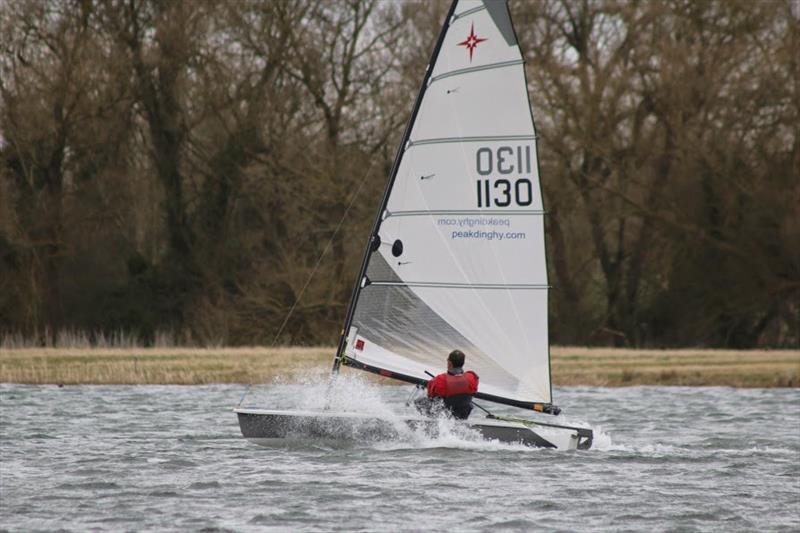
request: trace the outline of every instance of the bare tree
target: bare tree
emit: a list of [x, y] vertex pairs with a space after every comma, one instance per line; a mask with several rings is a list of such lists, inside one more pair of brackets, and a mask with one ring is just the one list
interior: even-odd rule
[[[32, 2], [4, 4], [0, 13], [2, 40], [0, 91], [2, 102], [3, 173], [12, 183], [16, 228], [11, 235], [19, 256], [30, 273], [26, 313], [23, 324], [41, 331], [48, 327], [53, 331], [63, 323], [61, 268], [64, 260], [71, 252], [65, 240], [65, 225], [70, 223], [65, 212], [67, 198], [112, 158], [124, 134], [116, 121], [125, 114], [124, 94], [118, 91], [119, 87], [105, 85], [107, 54], [95, 35], [93, 4], [76, 0], [65, 0], [57, 2]], [[102, 146], [93, 135], [106, 134]]]
[[[775, 261], [776, 257], [759, 245], [764, 239], [744, 230], [758, 227], [754, 220], [740, 225], [759, 205], [751, 183], [768, 184], [771, 178], [760, 173], [767, 161], [784, 160], [791, 143], [771, 154], [759, 153], [765, 145], [753, 141], [766, 129], [789, 141], [793, 134], [770, 127], [764, 113], [785, 118], [797, 115], [776, 85], [792, 87], [779, 73], [789, 71], [771, 65], [789, 25], [778, 4], [653, 2], [644, 4], [552, 1], [536, 4], [530, 11], [521, 7], [534, 87], [533, 97], [542, 113], [543, 150], [546, 191], [551, 212], [549, 227], [553, 249], [552, 264], [567, 304], [561, 306], [567, 329], [578, 330], [570, 316], [581, 317], [580, 309], [599, 311], [593, 300], [593, 284], [599, 282], [605, 310], [596, 317], [596, 331], [608, 333], [615, 344], [639, 344], [655, 337], [673, 343], [708, 334], [707, 343], [733, 342], [730, 331], [748, 331], [746, 322], [769, 323], [742, 303], [703, 305], [709, 295], [697, 285], [723, 294], [723, 288], [704, 276], [710, 266], [746, 264], [745, 272], [728, 272], [725, 285], [737, 284], [744, 299], [754, 298], [754, 284], [795, 287]], [[691, 337], [678, 334], [683, 306], [691, 309]], [[770, 199], [759, 198], [773, 210], [768, 217], [775, 223], [789, 214]], [[743, 338], [741, 344], [752, 344], [758, 325]], [[712, 332], [717, 327], [730, 330], [721, 338]], [[670, 306], [670, 322], [664, 322], [665, 304]], [[787, 242], [780, 241], [776, 249], [787, 250]], [[762, 300], [755, 307], [766, 309], [771, 306]], [[703, 255], [689, 259], [686, 253]], [[731, 194], [734, 183], [739, 193]]]

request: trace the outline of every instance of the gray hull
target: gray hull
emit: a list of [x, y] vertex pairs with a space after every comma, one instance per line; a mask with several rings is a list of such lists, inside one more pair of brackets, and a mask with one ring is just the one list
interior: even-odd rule
[[[440, 426], [437, 420], [420, 417], [381, 417], [370, 415], [306, 411], [287, 411], [252, 409], [236, 409], [241, 430], [244, 437], [257, 441], [269, 439], [305, 439], [309, 438], [345, 440], [386, 440], [400, 437], [404, 429], [421, 430], [433, 438], [438, 434]], [[534, 426], [535, 430], [522, 423], [488, 419], [475, 419], [462, 422], [454, 422], [479, 433], [483, 438], [508, 443], [518, 443], [533, 447], [567, 449], [587, 449], [591, 444], [591, 436], [588, 440], [578, 429], [559, 426]]]

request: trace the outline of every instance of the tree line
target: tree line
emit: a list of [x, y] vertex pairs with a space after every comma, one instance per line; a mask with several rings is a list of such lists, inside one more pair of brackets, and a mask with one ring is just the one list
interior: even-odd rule
[[[332, 343], [337, 339], [366, 241], [396, 150], [447, 7], [442, 1], [310, 0], [207, 2], [192, 0], [23, 0], [0, 4], [0, 330], [40, 337], [63, 328], [100, 332], [130, 331], [149, 341], [161, 330], [178, 331], [185, 342], [243, 344], [281, 343]], [[524, 54], [539, 143], [551, 284], [551, 342], [632, 346], [798, 347], [800, 340], [800, 10], [792, 0], [695, 2], [668, 0], [654, 2], [525, 0], [510, 2], [515, 28]]]

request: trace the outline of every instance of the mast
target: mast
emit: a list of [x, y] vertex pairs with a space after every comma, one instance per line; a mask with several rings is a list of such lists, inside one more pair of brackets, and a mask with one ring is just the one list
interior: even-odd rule
[[359, 294], [364, 282], [370, 255], [375, 248], [381, 244], [378, 234], [383, 214], [386, 208], [406, 146], [408, 142], [431, 75], [445, 37], [448, 26], [456, 8], [458, 0], [453, 0], [449, 8], [430, 59], [413, 108], [411, 116], [406, 126], [401, 143], [399, 145], [388, 182], [378, 211], [375, 218], [364, 254], [358, 276], [355, 281], [343, 328], [338, 345], [333, 364], [332, 372], [337, 374], [344, 357], [344, 352], [347, 339], [347, 334], [351, 325]]

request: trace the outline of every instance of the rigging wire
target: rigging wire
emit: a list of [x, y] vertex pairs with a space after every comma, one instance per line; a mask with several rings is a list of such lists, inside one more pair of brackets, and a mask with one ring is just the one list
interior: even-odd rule
[[482, 406], [474, 402], [474, 399], [471, 404], [477, 407], [486, 413], [488, 418], [492, 419], [497, 417], [495, 415]]
[[[317, 260], [315, 265], [298, 295], [291, 306], [270, 345], [270, 349], [274, 348], [296, 307], [317, 271], [323, 259], [332, 245], [334, 239], [339, 232], [342, 226], [344, 221], [367, 180], [369, 173], [373, 166], [375, 158], [371, 158], [370, 162], [361, 179], [360, 179], [358, 187], [352, 196], [346, 208], [335, 229], [323, 250]], [[245, 398], [252, 388], [253, 384], [249, 382], [236, 407], [240, 407]]]

